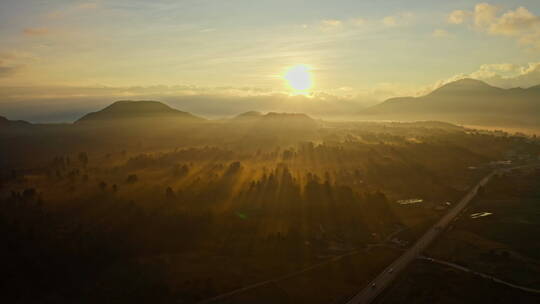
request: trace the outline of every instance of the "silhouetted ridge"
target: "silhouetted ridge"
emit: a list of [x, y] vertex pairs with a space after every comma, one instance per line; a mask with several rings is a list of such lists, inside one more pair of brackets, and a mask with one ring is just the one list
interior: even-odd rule
[[468, 94], [491, 93], [501, 91], [504, 89], [491, 86], [483, 81], [467, 78], [459, 80], [444, 85], [430, 93], [429, 95], [452, 94]]
[[418, 97], [404, 97], [392, 98], [382, 103], [365, 110], [361, 113], [372, 115], [378, 115], [377, 119], [424, 120], [443, 120], [453, 122], [476, 124], [499, 124], [503, 122], [510, 124], [520, 123], [529, 124], [537, 124], [540, 113], [540, 86], [534, 86], [526, 89], [520, 88], [504, 89], [491, 86], [482, 81], [471, 79], [462, 79], [445, 85], [424, 96]]
[[316, 121], [307, 115], [303, 113], [287, 113], [269, 112], [265, 114], [255, 111], [251, 111], [240, 114], [232, 119], [235, 121], [240, 122], [244, 122], [255, 123], [259, 126], [267, 126], [271, 125], [278, 126], [293, 126], [291, 125], [309, 127], [316, 125]]
[[536, 86], [529, 87], [527, 90], [531, 91], [535, 91], [540, 92], [540, 85], [536, 85]]
[[255, 121], [254, 129], [261, 129], [284, 130], [288, 130], [289, 132], [296, 131], [311, 131], [315, 130], [318, 126], [318, 122], [307, 115], [302, 113], [284, 113], [270, 112], [262, 116]]
[[263, 116], [264, 115], [260, 112], [256, 111], [247, 111], [249, 112], [245, 112], [238, 115], [233, 118], [235, 120], [244, 120], [257, 119]]
[[13, 121], [6, 118], [7, 117], [0, 116], [0, 126], [24, 126], [31, 125], [30, 123], [26, 121], [20, 120]]
[[96, 121], [109, 121], [142, 118], [177, 118], [192, 121], [202, 120], [202, 118], [197, 117], [187, 112], [180, 111], [172, 108], [160, 102], [154, 101], [118, 101], [97, 112], [90, 113], [79, 119], [76, 123]]
[[270, 112], [262, 116], [263, 119], [274, 120], [278, 120], [282, 119], [284, 120], [288, 119], [301, 120], [308, 120], [313, 121], [313, 119], [307, 115], [302, 113], [284, 113]]

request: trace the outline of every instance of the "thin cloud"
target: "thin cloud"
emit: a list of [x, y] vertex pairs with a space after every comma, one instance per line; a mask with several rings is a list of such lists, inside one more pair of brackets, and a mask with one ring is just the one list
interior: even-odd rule
[[76, 6], [77, 9], [82, 10], [95, 9], [99, 7], [99, 4], [95, 2], [88, 2], [86, 3], [82, 3]]
[[17, 50], [0, 50], [0, 60], [7, 61], [17, 61], [22, 60], [26, 61], [30, 60], [34, 60], [38, 59], [35, 55], [29, 52]]
[[335, 19], [326, 19], [321, 21], [321, 29], [324, 31], [330, 31], [342, 29], [344, 25], [343, 21]]
[[23, 34], [29, 36], [41, 36], [46, 35], [50, 33], [49, 29], [45, 28], [26, 28], [23, 30]]
[[17, 50], [0, 50], [0, 78], [5, 78], [13, 75], [19, 72], [23, 68], [27, 66], [31, 62], [39, 59], [31, 53]]
[[8, 64], [1, 60], [0, 61], [0, 78], [7, 77], [12, 75], [16, 73], [20, 68], [19, 66], [13, 66]]
[[47, 18], [52, 19], [58, 19], [77, 13], [79, 13], [92, 10], [96, 10], [100, 8], [102, 3], [98, 2], [84, 2], [86, 3], [82, 3], [70, 6], [67, 7], [62, 9], [50, 12], [46, 15]]
[[447, 31], [443, 29], [435, 29], [432, 34], [433, 37], [438, 38], [445, 38], [450, 36], [450, 33]]
[[382, 19], [382, 23], [386, 26], [392, 27], [393, 26], [397, 26], [397, 18], [394, 16], [387, 16]]
[[324, 26], [337, 27], [342, 26], [343, 24], [343, 22], [339, 20], [333, 19], [326, 19], [328, 20], [323, 20], [322, 23]]
[[363, 26], [367, 24], [368, 22], [369, 21], [363, 18], [354, 18], [350, 20], [350, 23], [355, 26]]
[[412, 13], [408, 12], [402, 12], [395, 15], [388, 16], [384, 17], [381, 21], [384, 26], [389, 27], [394, 27], [407, 25], [411, 23], [414, 16]]
[[[353, 18], [345, 20], [333, 19], [326, 19], [321, 21], [319, 26], [321, 30], [325, 31], [346, 30], [351, 30], [362, 27], [377, 25], [382, 25], [386, 27], [396, 27], [408, 25], [413, 21], [414, 17], [413, 13], [407, 12], [402, 12], [395, 15], [387, 16], [381, 19], [374, 22], [362, 17]], [[307, 24], [302, 27], [307, 28]]]
[[461, 10], [456, 10], [449, 14], [447, 21], [452, 24], [462, 24], [466, 22], [472, 16], [472, 12]]

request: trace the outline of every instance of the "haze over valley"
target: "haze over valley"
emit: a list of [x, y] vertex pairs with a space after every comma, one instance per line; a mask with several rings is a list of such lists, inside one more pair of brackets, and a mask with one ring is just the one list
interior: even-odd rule
[[539, 303], [540, 294], [540, 186], [540, 3], [532, 0], [493, 1], [484, 4], [473, 1], [368, 1], [126, 1], [4, 1], [0, 5], [0, 237], [4, 245], [0, 253], [0, 303], [308, 303], [312, 304], [423, 303]]

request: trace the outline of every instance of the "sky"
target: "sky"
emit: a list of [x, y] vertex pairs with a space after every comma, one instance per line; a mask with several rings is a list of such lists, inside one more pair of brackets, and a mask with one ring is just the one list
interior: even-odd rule
[[307, 66], [313, 83], [306, 97], [327, 102], [373, 104], [390, 97], [422, 95], [447, 82], [466, 77], [478, 78], [499, 87], [527, 87], [540, 84], [540, 0], [494, 0], [487, 2], [460, 0], [449, 1], [419, 0], [312, 0], [308, 1], [290, 0], [176, 0], [135, 1], [119, 0], [75, 1], [54, 0], [1, 0], [0, 6], [0, 115], [6, 113], [24, 118], [46, 105], [55, 111], [64, 106], [70, 111], [95, 108], [118, 98], [148, 96], [171, 100], [175, 97], [193, 96], [202, 100], [202, 96], [227, 99], [295, 95], [285, 76], [290, 67]]

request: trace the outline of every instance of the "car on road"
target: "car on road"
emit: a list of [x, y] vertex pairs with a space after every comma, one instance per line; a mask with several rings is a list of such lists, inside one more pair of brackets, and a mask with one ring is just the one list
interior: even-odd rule
[[395, 269], [391, 268], [388, 270], [388, 273], [393, 273], [393, 270]]
[[372, 289], [375, 289], [376, 288], [376, 284], [374, 282], [371, 286]]

